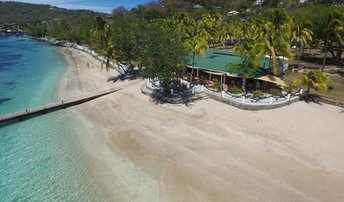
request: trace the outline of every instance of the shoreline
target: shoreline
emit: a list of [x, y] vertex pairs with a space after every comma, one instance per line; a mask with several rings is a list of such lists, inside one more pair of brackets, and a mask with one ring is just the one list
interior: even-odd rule
[[[340, 132], [344, 130], [344, 117], [341, 108], [325, 104], [321, 105], [298, 102], [283, 108], [259, 112], [243, 111], [211, 99], [206, 99], [194, 102], [190, 107], [178, 105], [157, 105], [151, 102], [148, 96], [143, 95], [140, 90], [143, 80], [121, 91], [69, 109], [80, 121], [81, 128], [85, 131], [79, 139], [90, 167], [105, 191], [113, 201], [232, 201], [276, 201], [282, 198], [288, 201], [344, 201], [344, 156], [342, 147], [344, 139]], [[61, 82], [59, 94], [64, 98], [120, 85], [124, 85], [129, 82], [110, 83], [106, 81], [108, 77], [117, 75], [116, 71], [108, 72], [101, 70], [100, 65], [87, 54], [74, 49], [62, 48], [61, 50], [70, 64]], [[87, 68], [87, 63], [93, 62], [96, 68]]]
[[[66, 70], [60, 81], [58, 89], [58, 95], [60, 99], [67, 99], [82, 95], [86, 95], [93, 92], [97, 91], [95, 88], [93, 89], [88, 86], [88, 88], [83, 88], [81, 81], [85, 82], [84, 77], [80, 76], [80, 69], [83, 66], [88, 66], [93, 69], [100, 69], [101, 63], [97, 60], [84, 52], [79, 51], [70, 47], [61, 47], [60, 50], [68, 65], [67, 64]], [[93, 162], [93, 158], [82, 143], [82, 136], [79, 136], [77, 139], [84, 158], [89, 166], [93, 176], [98, 182], [101, 187], [99, 188], [108, 196], [105, 198], [110, 198], [111, 194], [107, 192], [106, 188], [102, 182], [97, 179], [98, 176], [95, 171], [97, 171]], [[75, 105], [73, 108], [69, 108], [67, 113], [72, 113], [74, 121], [79, 123], [80, 127], [81, 133], [86, 133], [93, 129], [87, 127], [92, 124], [82, 112], [83, 111], [79, 109], [75, 109]], [[83, 54], [83, 58], [81, 58], [81, 55], [76, 56], [72, 54], [74, 53]], [[110, 84], [107, 88], [111, 88]], [[92, 76], [91, 74], [86, 76]]]

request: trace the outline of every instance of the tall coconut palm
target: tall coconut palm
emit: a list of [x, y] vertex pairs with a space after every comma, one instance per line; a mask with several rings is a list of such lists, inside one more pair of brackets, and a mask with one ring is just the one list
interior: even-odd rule
[[297, 67], [299, 67], [299, 49], [312, 41], [312, 37], [313, 33], [311, 29], [310, 29], [312, 25], [309, 19], [306, 19], [300, 16], [294, 16], [296, 17], [292, 17], [291, 23], [292, 35], [291, 39], [291, 43], [296, 45], [297, 63]]
[[343, 33], [344, 19], [344, 15], [341, 13], [337, 11], [332, 12], [334, 13], [329, 14], [326, 24], [324, 32], [325, 36], [325, 49], [323, 61], [323, 64], [321, 68], [322, 72], [325, 67], [326, 63], [326, 60], [328, 49], [330, 37], [332, 35], [340, 41], [340, 42], [343, 41]]
[[190, 84], [192, 84], [194, 70], [195, 64], [195, 60], [196, 54], [201, 56], [204, 57], [205, 52], [209, 47], [205, 36], [203, 35], [198, 35], [191, 38], [185, 42], [186, 47], [192, 52], [192, 67], [190, 79]]
[[318, 90], [326, 91], [328, 88], [329, 83], [329, 79], [328, 76], [321, 71], [319, 70], [306, 70], [303, 74], [302, 78], [298, 79], [293, 82], [295, 86], [305, 86], [307, 87], [306, 94], [306, 100], [308, 96], [311, 88]]
[[267, 19], [271, 24], [273, 28], [276, 32], [276, 33], [285, 32], [285, 28], [288, 27], [289, 27], [290, 18], [286, 12], [285, 10], [279, 9], [272, 9], [267, 12]]
[[246, 92], [246, 84], [247, 78], [254, 78], [257, 68], [257, 66], [253, 64], [254, 56], [254, 55], [251, 50], [254, 44], [254, 40], [252, 39], [244, 39], [246, 40], [241, 40], [240, 43], [236, 44], [234, 47], [234, 51], [239, 55], [242, 60], [241, 64], [232, 65], [234, 64], [229, 64], [226, 66], [230, 67], [229, 72], [232, 73], [238, 74], [242, 79], [242, 90], [245, 94]]
[[251, 39], [255, 39], [258, 37], [258, 33], [260, 32], [259, 28], [256, 23], [256, 21], [251, 18], [250, 18], [245, 21], [237, 22], [234, 29], [231, 31], [233, 31], [238, 43], [240, 44], [242, 40]]
[[194, 70], [196, 53], [197, 54], [203, 57], [205, 53], [205, 52], [209, 47], [207, 39], [209, 39], [209, 35], [204, 28], [204, 24], [197, 21], [184, 14], [179, 16], [175, 16], [173, 19], [173, 23], [180, 35], [181, 35], [182, 41], [187, 50], [189, 50], [192, 54], [192, 67], [190, 79], [190, 86], [192, 83]]
[[255, 44], [252, 49], [252, 50], [256, 55], [254, 64], [258, 65], [263, 57], [268, 54], [269, 60], [268, 68], [272, 68], [274, 74], [278, 74], [277, 59], [278, 56], [283, 56], [289, 58], [287, 59], [292, 59], [292, 54], [290, 48], [289, 33], [287, 28], [283, 32], [283, 27], [280, 27], [279, 33], [274, 29], [274, 25], [270, 22], [268, 22], [263, 25], [262, 31], [262, 35], [256, 40]]
[[211, 44], [214, 46], [216, 42], [218, 42], [221, 38], [221, 33], [220, 31], [223, 25], [223, 19], [221, 15], [213, 15], [207, 14], [209, 15], [204, 15], [198, 23], [199, 27], [207, 32], [207, 40], [211, 41]]

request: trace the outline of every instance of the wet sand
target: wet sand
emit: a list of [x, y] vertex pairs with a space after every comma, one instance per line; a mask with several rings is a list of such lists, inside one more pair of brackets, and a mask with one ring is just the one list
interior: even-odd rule
[[[158, 105], [150, 101], [149, 97], [142, 94], [140, 88], [144, 81], [139, 81], [133, 84], [129, 82], [107, 82], [108, 77], [117, 75], [114, 69], [108, 72], [100, 67], [100, 63], [85, 53], [72, 49], [61, 49], [70, 64], [60, 88], [60, 95], [64, 98], [73, 97], [117, 86], [129, 86], [120, 91], [69, 109], [75, 113], [80, 121], [80, 130], [85, 130], [80, 140], [91, 168], [100, 181], [104, 185], [104, 189], [114, 201], [344, 201], [344, 114], [341, 108], [329, 105], [299, 102], [279, 109], [258, 112], [244, 111], [211, 99], [204, 99], [193, 103], [189, 106], [164, 104]], [[95, 67], [90, 67], [91, 62]]]

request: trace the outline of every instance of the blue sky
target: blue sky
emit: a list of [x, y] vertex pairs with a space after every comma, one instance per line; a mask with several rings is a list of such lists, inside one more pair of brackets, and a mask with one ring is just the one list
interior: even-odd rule
[[41, 4], [48, 4], [53, 5], [59, 7], [71, 9], [87, 9], [102, 12], [111, 13], [112, 9], [121, 6], [123, 6], [129, 9], [152, 1], [153, 0], [14, 0], [14, 1], [30, 3]]

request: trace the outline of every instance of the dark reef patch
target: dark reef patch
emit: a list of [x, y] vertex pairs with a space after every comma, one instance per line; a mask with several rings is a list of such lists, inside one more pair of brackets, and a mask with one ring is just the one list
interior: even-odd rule
[[2, 104], [10, 101], [12, 99], [10, 98], [0, 98], [0, 104]]
[[11, 61], [15, 61], [23, 57], [23, 55], [21, 54], [3, 54], [5, 55], [1, 55], [0, 58], [2, 62], [6, 61], [4, 62]]
[[8, 82], [1, 83], [3, 84], [1, 85], [7, 86], [11, 86], [16, 84], [18, 82], [12, 81]]
[[4, 67], [0, 67], [0, 73], [2, 71], [6, 71], [10, 70], [10, 68]]

